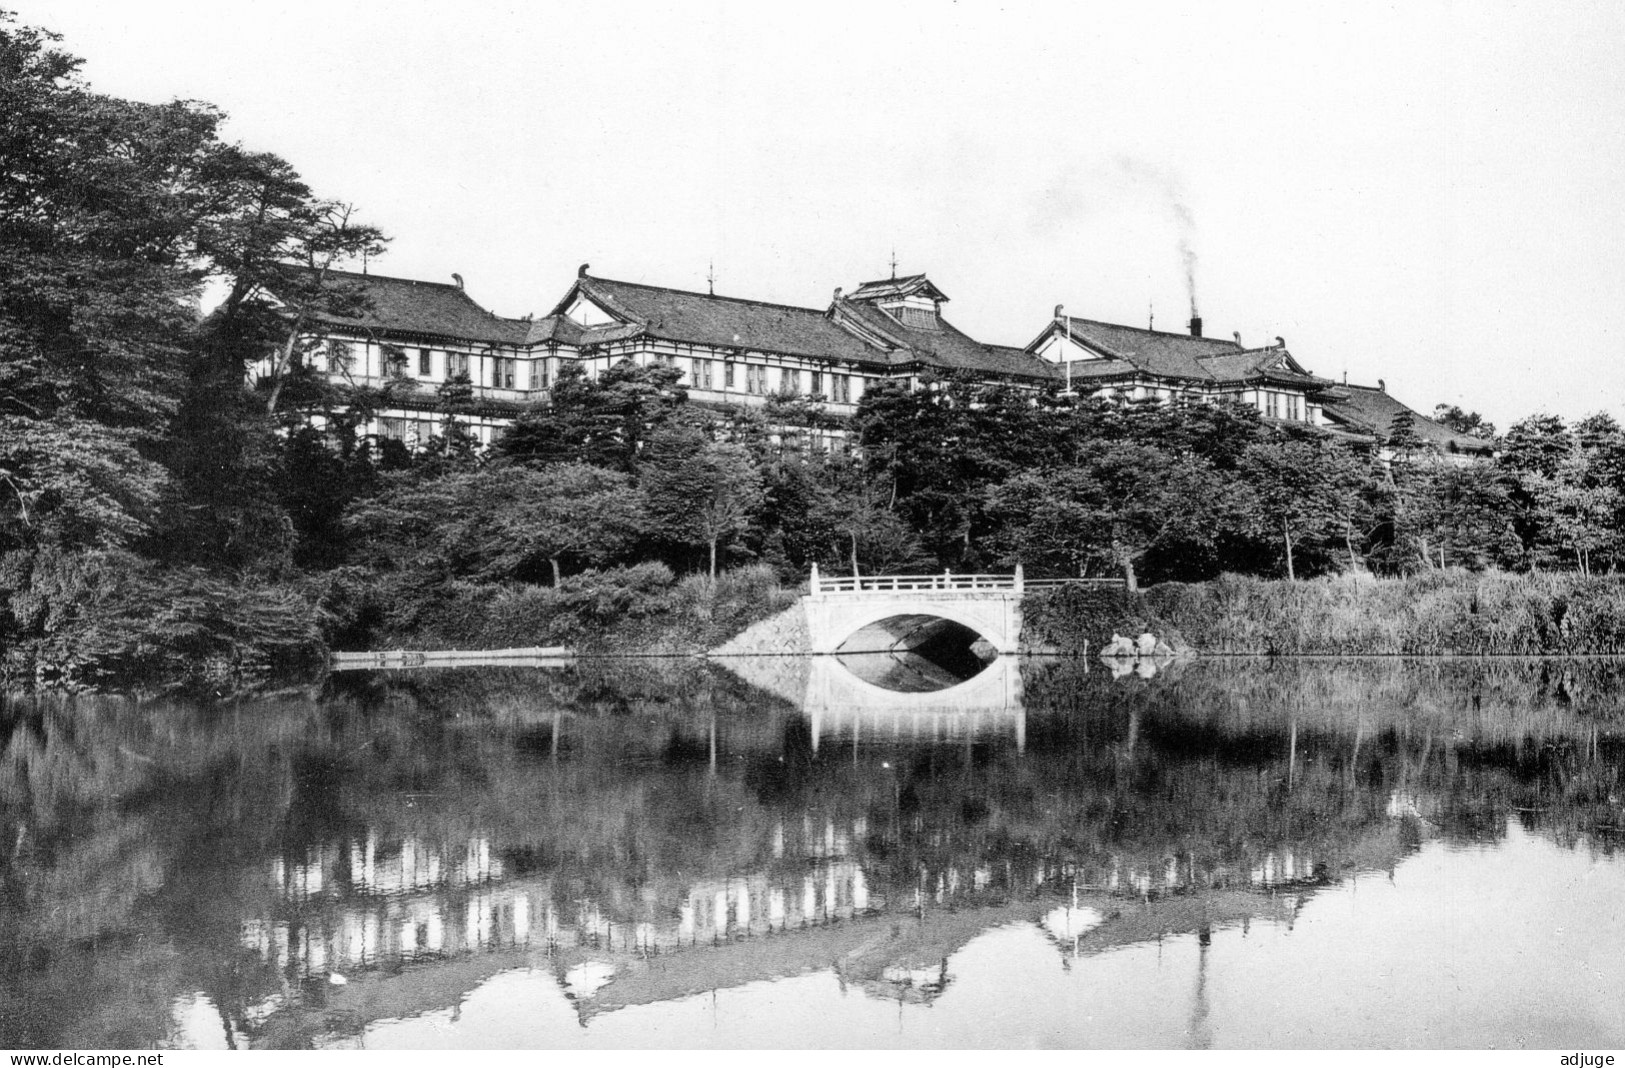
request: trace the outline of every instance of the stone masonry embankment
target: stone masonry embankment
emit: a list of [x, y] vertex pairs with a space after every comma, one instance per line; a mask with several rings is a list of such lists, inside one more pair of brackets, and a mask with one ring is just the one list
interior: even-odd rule
[[714, 656], [768, 656], [807, 655], [812, 652], [805, 597], [778, 614], [755, 623], [709, 653]]

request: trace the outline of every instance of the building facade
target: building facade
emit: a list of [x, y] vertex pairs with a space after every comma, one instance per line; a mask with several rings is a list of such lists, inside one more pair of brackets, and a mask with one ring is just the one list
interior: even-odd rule
[[1128, 400], [1235, 401], [1257, 409], [1265, 420], [1304, 424], [1379, 446], [1406, 412], [1418, 437], [1444, 454], [1467, 456], [1488, 451], [1487, 442], [1455, 433], [1391, 398], [1382, 387], [1349, 386], [1314, 376], [1296, 361], [1281, 339], [1261, 348], [1203, 336], [1201, 319], [1193, 318], [1188, 333], [1168, 333], [1067, 316], [1061, 310], [1022, 348], [981, 342], [956, 329], [943, 314], [949, 298], [923, 274], [865, 282], [848, 294], [838, 287], [824, 308], [791, 306], [599, 278], [585, 266], [545, 317], [502, 318], [476, 304], [461, 285], [343, 272], [329, 272], [328, 283], [349, 290], [354, 314], [306, 313], [308, 339], [329, 375], [367, 386], [405, 380], [416, 385], [366, 428], [367, 432], [413, 445], [427, 442], [441, 420], [437, 389], [462, 374], [473, 384], [473, 409], [460, 417], [482, 444], [489, 444], [523, 412], [545, 405], [563, 367], [574, 363], [593, 379], [621, 360], [675, 367], [692, 402], [711, 405], [764, 405], [772, 396], [814, 396], [836, 417], [852, 415], [868, 390], [885, 381], [915, 387], [932, 378], [965, 373], [979, 380]]

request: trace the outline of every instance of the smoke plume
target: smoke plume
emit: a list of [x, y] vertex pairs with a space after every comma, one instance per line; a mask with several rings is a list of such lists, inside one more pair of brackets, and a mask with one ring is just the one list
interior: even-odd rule
[[1195, 245], [1196, 221], [1186, 199], [1183, 180], [1169, 169], [1146, 161], [1121, 156], [1116, 160], [1120, 174], [1141, 191], [1153, 196], [1163, 205], [1178, 231], [1177, 247], [1183, 269], [1192, 319], [1199, 315], [1196, 285], [1197, 254]]

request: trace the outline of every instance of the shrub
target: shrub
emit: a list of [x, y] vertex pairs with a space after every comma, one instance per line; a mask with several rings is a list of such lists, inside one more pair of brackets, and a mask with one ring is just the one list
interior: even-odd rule
[[1066, 588], [1032, 595], [1023, 607], [1027, 640], [1075, 650], [1084, 639], [1094, 649], [1113, 632], [1137, 633], [1139, 628], [1182, 637], [1198, 650], [1210, 653], [1305, 655], [1536, 655], [1611, 654], [1625, 651], [1625, 577], [1546, 574], [1475, 573], [1455, 570], [1393, 580], [1343, 576], [1290, 583], [1231, 575], [1202, 584], [1165, 583], [1136, 594]]

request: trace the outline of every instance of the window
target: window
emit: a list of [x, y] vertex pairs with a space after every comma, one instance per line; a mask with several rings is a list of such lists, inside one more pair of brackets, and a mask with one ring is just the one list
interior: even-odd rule
[[1286, 402], [1286, 418], [1291, 421], [1299, 421], [1299, 398], [1295, 395], [1289, 395], [1285, 398]]
[[1279, 395], [1273, 392], [1267, 392], [1265, 395], [1265, 416], [1272, 418], [1279, 418]]
[[350, 347], [342, 342], [329, 340], [325, 347], [325, 354], [326, 370], [330, 373], [343, 373], [348, 371], [352, 364]]
[[789, 394], [796, 394], [800, 392], [800, 383], [801, 375], [799, 370], [793, 369], [783, 369], [781, 373], [781, 384], [783, 391]]
[[418, 352], [418, 375], [421, 377], [432, 377], [432, 350], [428, 349], [420, 349]]
[[492, 367], [491, 384], [493, 388], [503, 388], [510, 389], [514, 388], [515, 372], [515, 361], [511, 359], [497, 358], [492, 358], [490, 362]]
[[550, 373], [550, 358], [537, 359], [533, 364], [533, 388], [544, 389], [549, 387], [551, 378]]
[[810, 374], [810, 393], [817, 395], [823, 394], [823, 374], [819, 371], [812, 371]]
[[695, 384], [697, 388], [708, 390], [713, 389], [713, 361], [696, 358], [693, 362]]
[[756, 394], [765, 394], [767, 390], [766, 382], [767, 376], [767, 367], [747, 364], [745, 370], [745, 389], [747, 393]]
[[918, 329], [932, 330], [937, 328], [937, 317], [934, 310], [916, 307], [905, 306], [899, 309], [899, 319], [907, 327]]
[[832, 400], [838, 403], [851, 403], [851, 375], [831, 375], [832, 391]]
[[730, 389], [735, 387], [735, 364], [727, 361], [724, 365], [724, 387]]
[[469, 355], [462, 353], [453, 353], [447, 352], [447, 378], [454, 378], [460, 376], [469, 377]]

